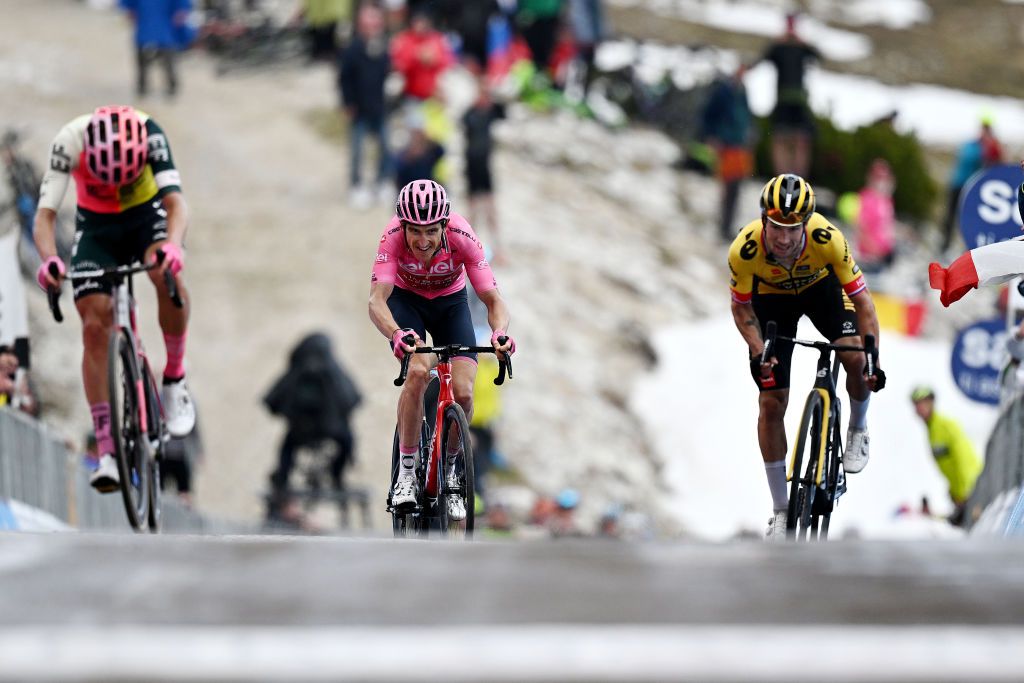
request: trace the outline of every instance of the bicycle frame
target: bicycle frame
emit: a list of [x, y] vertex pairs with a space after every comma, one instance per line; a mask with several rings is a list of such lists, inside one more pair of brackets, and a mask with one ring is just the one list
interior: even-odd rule
[[437, 497], [439, 485], [437, 473], [437, 464], [440, 458], [441, 448], [445, 445], [441, 443], [442, 437], [441, 428], [444, 412], [447, 407], [455, 402], [451, 376], [452, 364], [450, 359], [444, 358], [437, 363], [436, 369], [439, 381], [439, 394], [433, 423], [431, 446], [426, 465], [425, 492], [429, 497]]

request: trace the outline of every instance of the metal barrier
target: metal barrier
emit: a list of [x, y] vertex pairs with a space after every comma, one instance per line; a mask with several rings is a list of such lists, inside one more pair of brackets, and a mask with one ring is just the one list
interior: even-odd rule
[[[48, 513], [74, 527], [92, 530], [129, 531], [121, 497], [117, 495], [98, 495], [88, 484], [88, 474], [76, 455], [70, 452], [58, 436], [47, 425], [10, 409], [0, 407], [0, 499], [12, 499]], [[210, 518], [183, 506], [172, 496], [165, 496], [162, 502], [162, 530], [173, 533], [253, 533], [256, 527]]]
[[1004, 407], [988, 440], [984, 468], [967, 503], [966, 522], [974, 533], [1013, 535], [1024, 532], [1020, 527], [1015, 530], [1008, 527], [1021, 515], [1014, 516], [1015, 502], [1024, 481], [1024, 395], [1017, 389], [1004, 403]]

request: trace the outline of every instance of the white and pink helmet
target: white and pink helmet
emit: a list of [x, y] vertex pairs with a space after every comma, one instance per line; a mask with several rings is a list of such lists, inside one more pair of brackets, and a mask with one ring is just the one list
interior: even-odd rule
[[147, 131], [144, 123], [134, 108], [123, 105], [101, 106], [95, 110], [87, 126], [85, 136], [85, 154], [87, 166], [93, 176], [104, 183], [120, 186], [130, 184], [142, 174], [147, 161]]
[[408, 223], [419, 225], [429, 225], [448, 218], [450, 211], [450, 205], [445, 189], [437, 182], [427, 179], [421, 179], [409, 183], [400, 190], [396, 206], [396, 213], [401, 220]]

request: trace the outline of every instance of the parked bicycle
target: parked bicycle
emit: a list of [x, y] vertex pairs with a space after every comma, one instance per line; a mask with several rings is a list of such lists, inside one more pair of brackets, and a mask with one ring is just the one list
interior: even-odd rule
[[[779, 340], [819, 350], [815, 382], [807, 398], [800, 422], [799, 434], [793, 450], [787, 477], [790, 484], [787, 525], [787, 537], [797, 540], [823, 540], [827, 538], [831, 515], [839, 498], [847, 491], [846, 476], [842, 466], [841, 402], [836, 393], [840, 362], [837, 352], [854, 351], [864, 352], [866, 356], [866, 375], [873, 375], [877, 356], [874, 335], [865, 335], [864, 346], [837, 345], [821, 341], [808, 341], [777, 335], [777, 326], [773, 320], [766, 323], [765, 345], [762, 354], [762, 362], [767, 362], [771, 357]], [[806, 467], [800, 475], [806, 453]]]
[[[114, 328], [111, 333], [108, 349], [108, 382], [110, 394], [111, 429], [120, 478], [122, 495], [129, 523], [135, 531], [159, 532], [161, 494], [159, 464], [168, 436], [159, 391], [138, 331], [138, 308], [133, 289], [132, 275], [154, 269], [158, 264], [134, 264], [87, 271], [72, 271], [65, 277], [72, 282], [88, 279], [109, 281], [113, 287]], [[51, 288], [47, 294], [53, 318], [59, 323], [64, 320], [59, 303], [60, 289]], [[165, 270], [165, 279], [172, 303], [180, 308], [183, 304], [172, 273]], [[51, 266], [51, 276], [59, 277], [56, 266]], [[162, 262], [163, 252], [158, 250], [157, 259]]]
[[[392, 506], [389, 492], [387, 509], [392, 514], [394, 534], [399, 537], [420, 535], [425, 536], [431, 528], [443, 536], [470, 538], [473, 534], [475, 518], [475, 495], [472, 445], [468, 421], [462, 407], [454, 399], [451, 375], [451, 360], [458, 353], [495, 353], [494, 348], [451, 344], [443, 346], [420, 346], [414, 352], [437, 354], [436, 379], [438, 389], [435, 408], [428, 388], [415, 472], [418, 498], [415, 506], [397, 509]], [[465, 511], [465, 519], [460, 522], [449, 518], [448, 496], [458, 496]], [[393, 444], [390, 492], [397, 478], [400, 464], [397, 426]], [[495, 384], [502, 385], [506, 377], [513, 378], [510, 360], [508, 356], [499, 363], [498, 375], [494, 380]], [[411, 354], [403, 358], [400, 374], [394, 381], [395, 387], [404, 384]], [[415, 344], [411, 335], [402, 340], [409, 345]], [[501, 337], [498, 342], [503, 345], [507, 338]]]

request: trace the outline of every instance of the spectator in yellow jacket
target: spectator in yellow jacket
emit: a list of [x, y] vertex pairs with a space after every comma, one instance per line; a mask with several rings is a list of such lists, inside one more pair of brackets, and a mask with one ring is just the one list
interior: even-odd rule
[[983, 468], [983, 464], [970, 440], [959, 423], [954, 418], [935, 412], [935, 394], [933, 388], [926, 386], [918, 386], [911, 392], [911, 400], [919, 417], [923, 420], [927, 427], [929, 445], [939, 470], [949, 483], [949, 494], [954, 504], [954, 511], [949, 520], [953, 525], [963, 526], [965, 505], [975, 486], [976, 481]]

